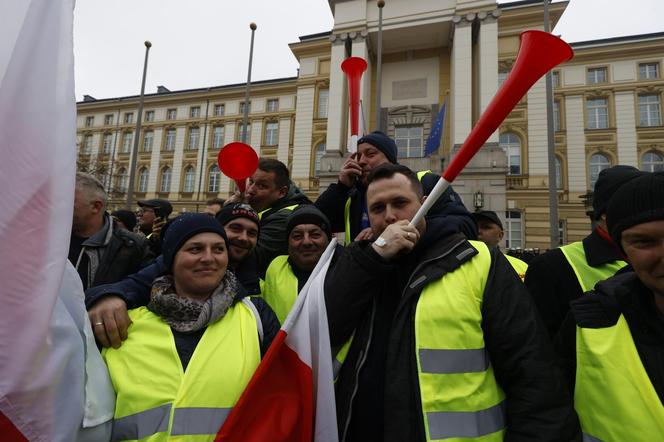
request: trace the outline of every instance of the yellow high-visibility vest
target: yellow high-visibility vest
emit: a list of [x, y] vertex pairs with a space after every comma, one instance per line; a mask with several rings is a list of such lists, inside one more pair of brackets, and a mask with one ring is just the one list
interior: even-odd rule
[[524, 281], [526, 272], [527, 272], [528, 264], [521, 260], [515, 257], [505, 254], [505, 256], [518, 275], [522, 281]]
[[627, 264], [625, 261], [619, 260], [602, 265], [598, 267], [593, 267], [588, 264], [586, 259], [585, 250], [581, 241], [579, 241], [560, 247], [560, 248], [573, 270], [584, 293], [593, 289], [595, 285], [600, 281], [607, 279], [613, 275]]
[[[286, 206], [278, 210], [279, 211], [285, 210], [288, 211], [292, 211], [300, 205], [298, 204], [294, 204], [296, 205]], [[259, 220], [262, 220], [262, 216], [267, 212], [271, 210], [271, 208], [268, 208], [258, 213], [258, 216]]]

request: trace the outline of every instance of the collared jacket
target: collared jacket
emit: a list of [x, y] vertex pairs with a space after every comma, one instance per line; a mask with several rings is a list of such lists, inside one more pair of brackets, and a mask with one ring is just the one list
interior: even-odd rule
[[[353, 334], [353, 342], [336, 384], [337, 415], [340, 436], [345, 440], [425, 441], [415, 350], [415, 310], [426, 281], [437, 281], [473, 258], [478, 253], [461, 233], [456, 232], [442, 220], [427, 220], [427, 229], [412, 252], [392, 262], [385, 262], [372, 248], [368, 241], [357, 242], [348, 247], [327, 274], [325, 292], [332, 350], [339, 348]], [[554, 354], [545, 330], [528, 294], [511, 266], [498, 250], [491, 250], [491, 262], [482, 307], [482, 328], [486, 347], [496, 379], [506, 396], [506, 440], [519, 441], [545, 440], [556, 441], [580, 440], [578, 421], [569, 395], [564, 390], [563, 376], [554, 362]]]
[[[87, 278], [83, 282], [85, 288], [116, 282], [148, 265], [153, 261], [154, 257], [145, 239], [139, 235], [120, 228], [111, 217], [105, 214], [103, 228], [83, 242], [80, 254], [73, 263], [79, 273], [87, 274]], [[79, 267], [83, 253], [87, 256], [87, 272], [81, 272]]]
[[[327, 216], [330, 221], [333, 232], [345, 232], [345, 206], [349, 197], [351, 200], [349, 216], [350, 226], [350, 238], [353, 239], [361, 232], [362, 200], [366, 198], [366, 189], [359, 183], [352, 187], [348, 187], [338, 181], [330, 185], [316, 200], [315, 205]], [[469, 239], [477, 239], [477, 226], [471, 215], [463, 204], [458, 194], [450, 187], [431, 208], [427, 217], [444, 217], [448, 225], [454, 226], [455, 231], [461, 232]], [[429, 194], [439, 179], [439, 174], [427, 173], [422, 176], [421, 181], [425, 195]]]
[[[552, 338], [556, 335], [569, 309], [569, 302], [580, 297], [584, 292], [575, 273], [561, 249], [557, 248], [549, 251], [535, 258], [529, 263], [525, 278], [525, 284], [532, 296], [549, 333]], [[603, 238], [595, 229], [591, 234], [582, 240], [583, 246], [586, 254], [587, 266], [598, 267], [621, 260], [623, 260], [618, 250], [614, 245]]]

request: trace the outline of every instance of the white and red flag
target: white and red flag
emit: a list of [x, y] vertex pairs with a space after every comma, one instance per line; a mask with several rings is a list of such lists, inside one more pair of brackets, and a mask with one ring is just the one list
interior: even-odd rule
[[216, 441], [231, 442], [312, 442], [334, 442], [338, 440], [333, 380], [332, 361], [323, 288], [325, 276], [336, 247], [336, 240], [332, 240], [298, 297], [292, 309], [247, 387], [217, 435]]

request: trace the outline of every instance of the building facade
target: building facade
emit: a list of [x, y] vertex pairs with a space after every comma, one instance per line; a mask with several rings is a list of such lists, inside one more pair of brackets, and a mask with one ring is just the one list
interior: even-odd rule
[[[379, 83], [376, 74], [378, 11], [375, 2], [366, 0], [328, 1], [336, 23], [331, 31], [303, 37], [289, 46], [299, 62], [298, 76], [252, 83], [247, 141], [261, 157], [275, 158], [288, 165], [293, 181], [313, 199], [336, 178], [348, 151], [348, 104], [346, 80], [339, 66], [347, 56], [360, 56], [369, 62], [361, 81], [362, 119], [367, 132], [379, 127], [398, 142], [400, 162], [414, 169], [441, 170], [458, 149], [507, 76], [517, 56], [521, 31], [544, 28], [542, 2], [529, 0], [504, 5], [485, 0], [408, 1], [392, 0], [383, 9], [382, 71]], [[557, 180], [561, 242], [582, 239], [591, 230], [583, 198], [592, 187], [600, 170], [615, 164], [629, 164], [645, 170], [664, 170], [664, 128], [662, 124], [664, 33], [574, 43], [575, 57], [553, 71], [556, 174], [551, 178], [548, 172], [545, 79], [535, 84], [453, 184], [470, 211], [480, 208], [496, 210], [504, 221], [506, 247], [549, 247], [549, 179]], [[157, 93], [146, 95], [135, 176], [135, 198], [168, 198], [177, 212], [198, 211], [208, 198], [229, 196], [235, 185], [219, 172], [216, 158], [222, 145], [241, 139], [245, 84], [176, 91], [159, 87]], [[138, 96], [104, 99], [86, 98], [78, 104], [78, 138], [79, 168], [97, 174], [110, 191], [112, 208], [122, 205], [127, 185], [138, 103]], [[443, 102], [447, 109], [440, 149], [427, 158], [423, 148]], [[550, 5], [551, 28], [565, 11], [567, 1]], [[380, 110], [375, 106], [380, 92]]]

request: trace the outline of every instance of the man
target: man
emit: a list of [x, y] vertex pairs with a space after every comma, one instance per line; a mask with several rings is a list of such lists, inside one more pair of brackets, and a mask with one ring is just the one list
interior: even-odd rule
[[[486, 244], [490, 248], [494, 248], [499, 249], [499, 245], [504, 235], [502, 223], [495, 211], [483, 210], [472, 213], [478, 227], [478, 239]], [[505, 254], [505, 256], [519, 276], [522, 281], [524, 280], [528, 265], [523, 261], [515, 257]]]
[[575, 386], [575, 405], [586, 441], [648, 441], [661, 440], [664, 431], [664, 172], [644, 174], [621, 187], [613, 196], [607, 210], [607, 225], [615, 243], [619, 245], [633, 271], [624, 271], [597, 284], [593, 292], [572, 302], [571, 311], [562, 327], [557, 343], [565, 357], [569, 371], [570, 385]]
[[151, 249], [156, 256], [161, 254], [161, 241], [160, 236], [162, 228], [166, 222], [173, 209], [171, 204], [168, 200], [162, 199], [150, 199], [136, 202], [140, 208], [139, 217], [139, 229], [145, 235], [149, 242]]
[[582, 240], [542, 254], [531, 261], [526, 274], [525, 283], [533, 297], [551, 337], [556, 335], [569, 309], [569, 302], [582, 296], [582, 294], [592, 289], [596, 283], [611, 276], [626, 265], [618, 249], [609, 236], [606, 223], [606, 209], [613, 195], [622, 185], [639, 176], [642, 172], [631, 166], [618, 165], [601, 171], [594, 187], [593, 204], [593, 217], [598, 223], [592, 233]]
[[[254, 251], [259, 276], [263, 277], [270, 262], [276, 257], [287, 253], [285, 229], [290, 212], [301, 204], [310, 204], [311, 202], [290, 179], [288, 169], [282, 162], [272, 159], [260, 159], [256, 172], [249, 178], [247, 187], [244, 197], [244, 201], [251, 205], [259, 215], [260, 221], [260, 236]], [[242, 201], [242, 196], [237, 192], [227, 200], [226, 204]]]
[[216, 216], [222, 208], [224, 206], [225, 200], [220, 198], [213, 198], [206, 201], [206, 206], [203, 212], [208, 214], [212, 216]]
[[[129, 324], [127, 310], [148, 304], [150, 288], [154, 279], [166, 271], [161, 255], [155, 263], [115, 284], [104, 285], [86, 292], [86, 302], [91, 322], [96, 323], [103, 322], [104, 327], [95, 327], [95, 336], [102, 346], [118, 348], [126, 337]], [[229, 266], [248, 295], [260, 295], [260, 283], [251, 254], [259, 235], [259, 222], [258, 215], [249, 205], [237, 203], [224, 207], [215, 217], [223, 226], [229, 242]]]
[[414, 173], [404, 166], [384, 165], [373, 171], [368, 180], [367, 201], [374, 242], [362, 241], [349, 245], [327, 274], [325, 289], [331, 344], [334, 349], [353, 336], [353, 342], [336, 384], [337, 412], [341, 441], [418, 441], [456, 438], [489, 440], [568, 441], [578, 437], [578, 423], [569, 397], [564, 391], [562, 375], [556, 366], [548, 337], [525, 288], [500, 252], [488, 249], [482, 242], [471, 242], [440, 218], [428, 218], [415, 227], [408, 224], [424, 200], [420, 182]]
[[[376, 131], [359, 139], [357, 153], [350, 156], [341, 167], [337, 184], [331, 184], [314, 203], [331, 220], [333, 232], [345, 232], [345, 245], [354, 240], [371, 239], [371, 230], [369, 225], [366, 201], [367, 178], [373, 169], [383, 164], [397, 164], [397, 147], [395, 142], [382, 132]], [[430, 211], [428, 216], [444, 216], [449, 224], [453, 225], [470, 239], [476, 239], [476, 227], [469, 213], [456, 193], [450, 187], [441, 197]], [[417, 173], [427, 196], [440, 178], [439, 175], [424, 171]]]
[[93, 176], [78, 172], [76, 176], [76, 182], [72, 230], [68, 258], [77, 270], [85, 288], [118, 281], [128, 275], [134, 273], [151, 262], [153, 257], [145, 240], [137, 235], [120, 228], [113, 219], [105, 212], [106, 194], [102, 184]]
[[295, 301], [296, 296], [300, 292], [331, 240], [330, 224], [325, 215], [312, 205], [299, 206], [293, 211], [287, 223], [286, 232], [288, 240], [288, 255], [277, 256], [267, 268], [265, 280], [261, 291], [263, 297], [276, 313], [280, 323], [284, 321]]
[[137, 223], [137, 219], [135, 213], [129, 210], [122, 209], [111, 212], [111, 215], [121, 228], [133, 232], [135, 227]]

